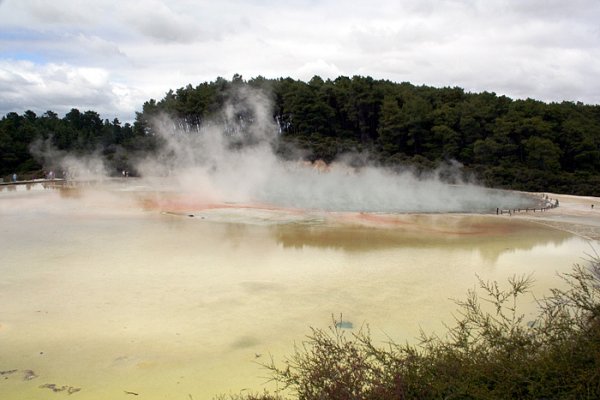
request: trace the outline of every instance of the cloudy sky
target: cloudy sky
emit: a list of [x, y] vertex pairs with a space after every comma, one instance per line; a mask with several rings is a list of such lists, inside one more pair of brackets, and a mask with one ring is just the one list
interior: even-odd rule
[[436, 86], [460, 86], [469, 91], [492, 91], [515, 98], [532, 98], [548, 101], [577, 101], [600, 104], [600, 0], [337, 0], [223, 0], [217, 1], [167, 0], [0, 0], [0, 115], [30, 109], [38, 113], [53, 109], [61, 116], [72, 108], [96, 110], [105, 118], [130, 121], [148, 98], [161, 99], [168, 90], [239, 73], [246, 79], [260, 75], [270, 78], [288, 77], [306, 80], [317, 74], [325, 78], [359, 75]]

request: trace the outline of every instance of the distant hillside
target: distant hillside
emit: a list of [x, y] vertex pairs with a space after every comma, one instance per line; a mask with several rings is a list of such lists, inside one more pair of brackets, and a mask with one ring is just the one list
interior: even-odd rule
[[[346, 153], [360, 153], [371, 162], [386, 166], [410, 165], [418, 170], [432, 169], [444, 161], [456, 160], [488, 186], [533, 191], [545, 191], [600, 196], [600, 106], [568, 102], [549, 104], [534, 100], [515, 100], [492, 93], [467, 93], [461, 88], [434, 88], [357, 76], [325, 80], [315, 76], [308, 83], [289, 78], [269, 79], [258, 77], [246, 81], [237, 74], [230, 80], [220, 79], [170, 91], [160, 100], [151, 99], [144, 104], [133, 125], [121, 125], [118, 120], [102, 121], [96, 112], [73, 110], [61, 119], [50, 111], [39, 117], [29, 111], [23, 115], [7, 114], [0, 122], [0, 175], [33, 171], [42, 167], [30, 154], [28, 145], [38, 138], [50, 140], [58, 149], [82, 153], [98, 151], [116, 171], [131, 168], [132, 155], [150, 152], [160, 144], [153, 132], [153, 117], [168, 114], [181, 128], [189, 130], [212, 119], [246, 87], [262, 90], [270, 100], [270, 112], [280, 132], [277, 150], [284, 158], [301, 156], [312, 161], [319, 159], [329, 162]], [[240, 119], [253, 119], [252, 110], [236, 110]]]

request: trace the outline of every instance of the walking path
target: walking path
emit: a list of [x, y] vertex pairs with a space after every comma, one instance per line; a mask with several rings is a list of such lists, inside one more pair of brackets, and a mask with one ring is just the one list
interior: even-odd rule
[[22, 180], [14, 182], [12, 181], [4, 182], [0, 182], [0, 186], [19, 185], [33, 184], [40, 183], [64, 182], [64, 179], [54, 178], [56, 179], [42, 179], [26, 180]]
[[559, 200], [559, 207], [549, 209], [544, 212], [532, 213], [514, 213], [512, 217], [526, 219], [558, 229], [566, 231], [591, 240], [600, 241], [600, 197], [576, 196], [546, 193], [550, 198]]

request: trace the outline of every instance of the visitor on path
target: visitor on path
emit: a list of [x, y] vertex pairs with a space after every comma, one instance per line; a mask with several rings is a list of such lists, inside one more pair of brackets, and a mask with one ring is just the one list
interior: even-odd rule
[[13, 173], [12, 178], [12, 182], [16, 182], [17, 180], [17, 174], [15, 173]]

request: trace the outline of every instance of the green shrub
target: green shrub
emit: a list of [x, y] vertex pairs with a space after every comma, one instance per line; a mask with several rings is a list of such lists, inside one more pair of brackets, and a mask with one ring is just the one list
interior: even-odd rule
[[568, 289], [551, 289], [551, 295], [539, 301], [540, 313], [535, 321], [526, 321], [518, 309], [518, 300], [531, 289], [532, 281], [526, 277], [509, 279], [507, 288], [502, 288], [495, 282], [480, 281], [481, 296], [475, 291], [469, 292], [465, 300], [457, 302], [459, 309], [454, 326], [449, 327], [444, 337], [423, 334], [418, 345], [389, 343], [385, 346], [374, 345], [367, 328], [354, 333], [340, 328], [336, 320], [328, 330], [313, 329], [305, 342], [280, 364], [271, 361], [264, 366], [282, 389], [281, 393], [241, 396], [239, 400], [273, 400], [285, 397], [304, 400], [397, 399], [600, 399], [600, 259], [596, 255], [586, 266], [576, 265], [570, 273], [561, 276]]

